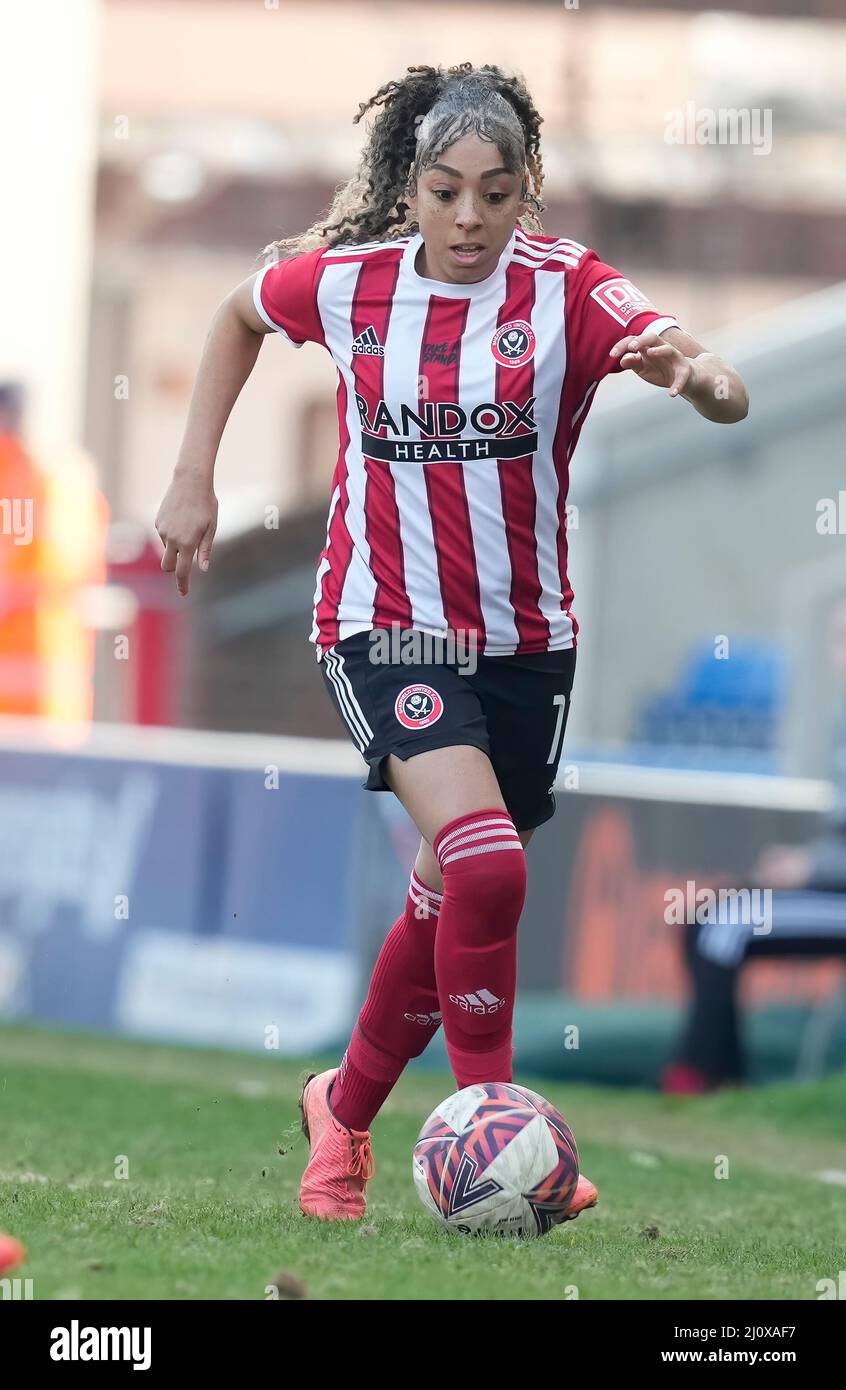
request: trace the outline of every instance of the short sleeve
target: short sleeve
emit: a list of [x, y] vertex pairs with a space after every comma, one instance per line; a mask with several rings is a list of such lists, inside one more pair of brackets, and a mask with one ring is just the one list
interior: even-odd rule
[[640, 334], [650, 330], [658, 334], [670, 326], [679, 326], [675, 318], [659, 311], [637, 287], [617, 269], [599, 260], [594, 251], [589, 250], [572, 273], [568, 313], [570, 324], [570, 352], [576, 352], [583, 363], [587, 378], [598, 381], [611, 372], [620, 370], [619, 360], [608, 357], [611, 347], [627, 333]]
[[293, 346], [299, 348], [308, 340], [326, 345], [317, 304], [317, 288], [323, 263], [324, 247], [267, 265], [255, 278], [253, 293], [256, 310], [265, 323], [288, 340]]

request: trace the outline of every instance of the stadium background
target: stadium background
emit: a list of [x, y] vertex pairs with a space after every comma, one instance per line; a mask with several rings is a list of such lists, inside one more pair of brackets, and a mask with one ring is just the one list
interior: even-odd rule
[[[827, 672], [826, 629], [843, 574], [841, 539], [820, 529], [820, 503], [842, 504], [846, 314], [846, 28], [840, 3], [700, 5], [522, 3], [438, 3], [79, 0], [10, 10], [17, 60], [2, 96], [5, 126], [18, 134], [6, 168], [0, 381], [24, 389], [22, 438], [0, 439], [0, 498], [32, 497], [36, 527], [25, 545], [6, 508], [0, 549], [0, 1019], [305, 1056], [343, 1043], [372, 957], [403, 899], [417, 835], [394, 798], [363, 795], [359, 759], [342, 736], [306, 640], [335, 452], [334, 369], [319, 349], [267, 344], [227, 426], [218, 461], [220, 524], [211, 571], [181, 604], [159, 566], [153, 518], [175, 461], [202, 342], [220, 298], [255, 269], [264, 243], [309, 225], [358, 158], [357, 103], [413, 62], [492, 61], [523, 72], [544, 117], [545, 229], [584, 240], [743, 372], [753, 400], [749, 419], [725, 432], [627, 378], [604, 387], [581, 441], [573, 473], [572, 573], [583, 639], [555, 818], [535, 836], [522, 937], [518, 1065], [559, 1078], [653, 1083], [666, 1057], [684, 998], [680, 939], [663, 921], [663, 892], [692, 878], [741, 876], [764, 842], [806, 838], [828, 800], [829, 745], [839, 699]], [[842, 965], [755, 963], [745, 976], [756, 1077], [808, 1075], [846, 1060]], [[695, 109], [772, 111], [772, 147], [669, 141], [668, 113]], [[569, 1025], [579, 1025], [579, 1048], [564, 1045]], [[422, 1064], [444, 1064], [436, 1045]]]

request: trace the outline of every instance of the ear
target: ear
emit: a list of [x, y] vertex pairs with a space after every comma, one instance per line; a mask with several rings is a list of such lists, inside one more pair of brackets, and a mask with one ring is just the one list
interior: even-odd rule
[[413, 212], [417, 212], [418, 199], [415, 185], [409, 185], [406, 190], [403, 196], [403, 200]]

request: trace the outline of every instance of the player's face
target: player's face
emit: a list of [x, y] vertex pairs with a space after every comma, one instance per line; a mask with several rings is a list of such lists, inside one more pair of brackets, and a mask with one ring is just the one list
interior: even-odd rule
[[423, 277], [457, 283], [470, 283], [484, 279], [493, 272], [519, 218], [528, 206], [521, 199], [522, 176], [505, 170], [501, 154], [495, 145], [469, 134], [449, 147], [420, 177], [416, 191], [408, 200], [417, 217], [424, 244], [419, 254], [416, 268]]

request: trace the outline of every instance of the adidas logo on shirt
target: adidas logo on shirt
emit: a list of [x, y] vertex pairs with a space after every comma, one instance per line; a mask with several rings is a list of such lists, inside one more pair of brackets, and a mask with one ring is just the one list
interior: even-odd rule
[[505, 1004], [505, 1000], [499, 998], [486, 989], [478, 989], [477, 991], [468, 993], [464, 995], [449, 995], [450, 1001], [466, 1011], [476, 1014], [489, 1014], [495, 1012]]
[[379, 342], [378, 336], [374, 327], [371, 325], [352, 340], [352, 353], [357, 354], [384, 357], [385, 349]]

